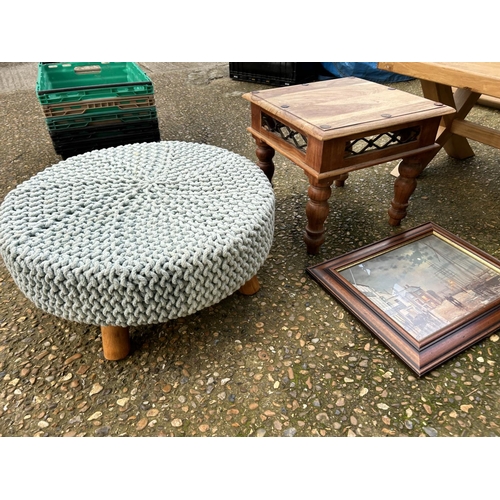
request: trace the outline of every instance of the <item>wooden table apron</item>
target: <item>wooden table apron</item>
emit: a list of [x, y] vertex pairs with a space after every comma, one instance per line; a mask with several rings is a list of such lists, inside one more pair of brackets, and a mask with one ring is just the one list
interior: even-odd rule
[[500, 131], [478, 124], [466, 119], [468, 114], [482, 95], [500, 98], [500, 63], [491, 63], [479, 62], [475, 63], [415, 62], [378, 62], [378, 68], [413, 77], [420, 80], [424, 97], [437, 101], [455, 108], [457, 114], [444, 116], [441, 121], [436, 140], [439, 145], [444, 148], [448, 155], [454, 158], [463, 159], [473, 156], [474, 153], [467, 139], [471, 139], [496, 148], [500, 150]]

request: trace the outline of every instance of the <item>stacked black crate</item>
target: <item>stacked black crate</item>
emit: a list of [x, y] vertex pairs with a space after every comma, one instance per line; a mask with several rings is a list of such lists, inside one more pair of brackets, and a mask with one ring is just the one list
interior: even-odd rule
[[318, 80], [319, 63], [311, 62], [229, 62], [229, 68], [230, 78], [237, 80], [273, 86], [286, 86], [307, 83]]
[[39, 63], [36, 93], [44, 113], [47, 127], [57, 154], [61, 155], [63, 159], [92, 150], [138, 142], [154, 142], [160, 140], [159, 128], [152, 81], [135, 62], [58, 62], [56, 63]]

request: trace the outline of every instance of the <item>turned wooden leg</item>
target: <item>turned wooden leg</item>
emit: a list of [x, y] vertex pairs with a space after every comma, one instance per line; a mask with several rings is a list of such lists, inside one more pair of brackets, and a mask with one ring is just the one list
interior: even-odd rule
[[260, 285], [258, 281], [257, 276], [254, 276], [248, 281], [243, 285], [241, 286], [239, 290], [242, 294], [247, 295], [252, 295], [258, 292], [260, 288]]
[[111, 326], [101, 326], [102, 341], [104, 357], [108, 360], [119, 360], [124, 358], [129, 354], [130, 350], [129, 327]]
[[255, 140], [257, 147], [256, 151], [256, 155], [258, 159], [257, 164], [265, 174], [268, 178], [271, 183], [274, 174], [275, 168], [274, 164], [272, 160], [275, 154], [275, 150], [267, 144], [261, 140], [256, 138]]
[[409, 204], [409, 200], [415, 189], [417, 184], [416, 178], [421, 174], [427, 164], [424, 158], [420, 157], [405, 158], [399, 165], [399, 175], [394, 184], [394, 198], [391, 203], [389, 211], [389, 224], [393, 226], [398, 226], [403, 218], [407, 215], [407, 208]]
[[335, 179], [334, 183], [336, 187], [344, 187], [345, 183], [345, 182], [348, 178], [349, 174], [347, 173], [340, 175]]
[[318, 253], [320, 246], [324, 243], [325, 237], [324, 235], [325, 231], [324, 223], [329, 212], [329, 206], [328, 201], [332, 192], [331, 187], [333, 179], [318, 180], [309, 176], [310, 185], [308, 189], [308, 193], [309, 199], [306, 206], [307, 224], [304, 235], [304, 240], [306, 244], [308, 253], [314, 255]]

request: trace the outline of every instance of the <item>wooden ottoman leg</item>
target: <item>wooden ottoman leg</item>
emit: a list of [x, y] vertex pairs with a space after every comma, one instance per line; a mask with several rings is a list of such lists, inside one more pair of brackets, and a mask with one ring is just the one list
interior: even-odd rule
[[247, 295], [252, 295], [258, 292], [260, 288], [260, 285], [258, 281], [257, 276], [254, 276], [248, 281], [243, 285], [241, 286], [239, 290], [242, 294]]
[[129, 327], [111, 326], [101, 326], [102, 341], [104, 357], [108, 360], [120, 360], [124, 358], [129, 354], [130, 350]]

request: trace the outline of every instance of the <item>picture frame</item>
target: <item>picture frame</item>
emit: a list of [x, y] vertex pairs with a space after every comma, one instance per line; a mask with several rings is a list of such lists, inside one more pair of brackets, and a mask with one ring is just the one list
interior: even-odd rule
[[362, 323], [420, 377], [494, 332], [500, 328], [500, 261], [434, 223], [430, 222], [307, 268], [307, 273]]

